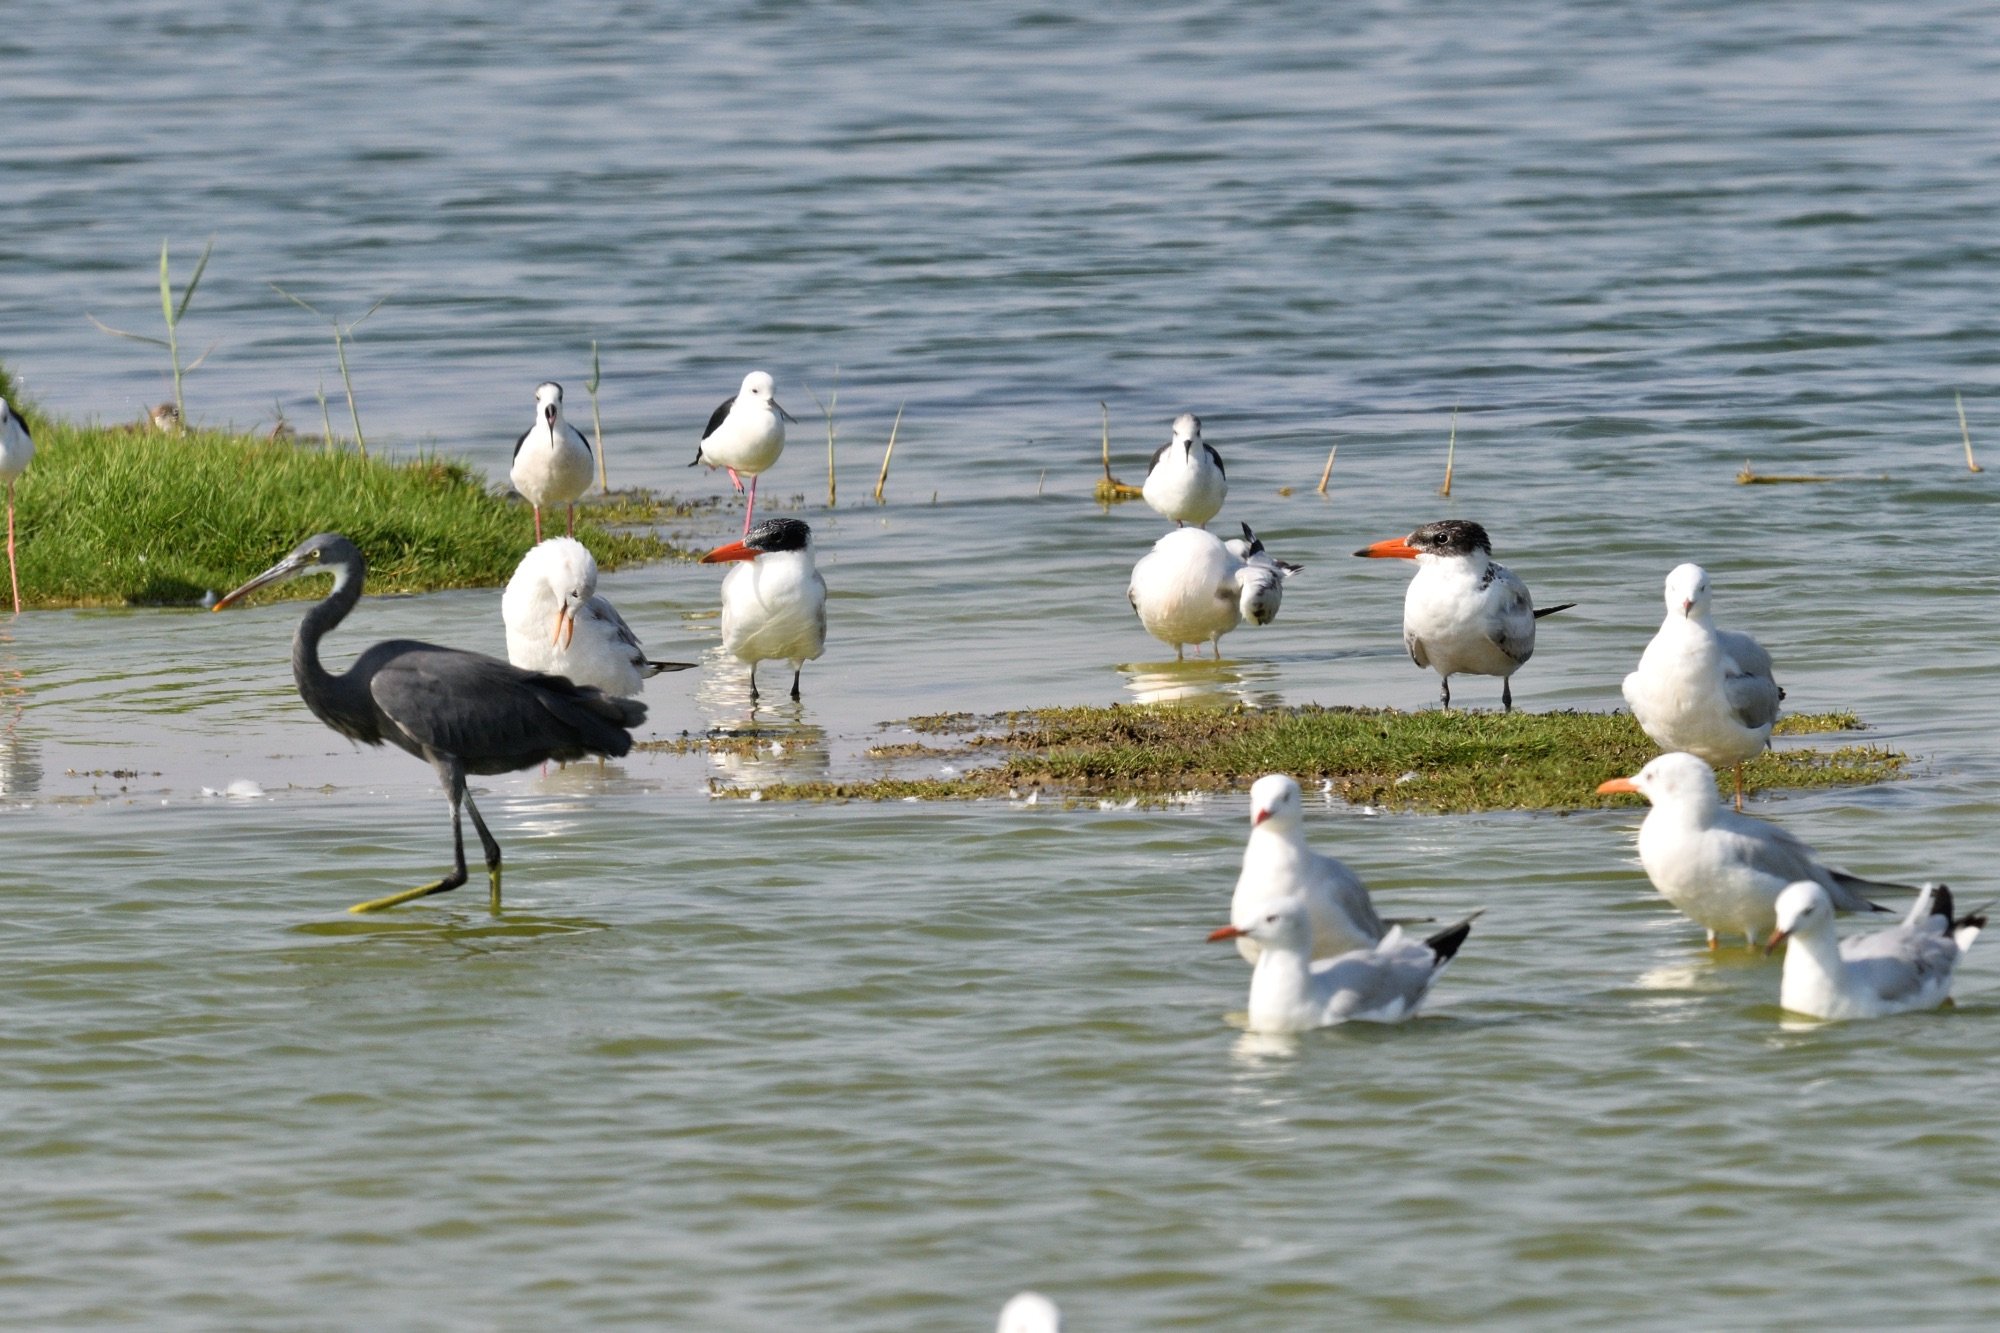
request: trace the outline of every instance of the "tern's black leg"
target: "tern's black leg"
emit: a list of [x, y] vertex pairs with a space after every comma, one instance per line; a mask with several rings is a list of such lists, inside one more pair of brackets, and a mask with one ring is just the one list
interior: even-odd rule
[[[437, 882], [356, 904], [348, 909], [353, 913], [366, 913], [398, 905], [421, 897], [452, 890], [464, 884], [468, 877], [462, 837], [461, 803], [467, 801], [463, 766], [457, 760], [433, 755], [432, 760], [444, 783], [451, 806], [454, 864], [452, 871]], [[483, 839], [490, 839], [475, 812], [474, 817]]]
[[501, 907], [501, 849], [485, 824], [468, 792], [464, 798], [464, 810], [469, 814], [480, 839], [489, 873], [490, 889], [490, 911], [497, 915]]
[[1451, 707], [1449, 684], [1449, 676], [1442, 677], [1441, 702], [1441, 707], [1447, 710]]
[[795, 674], [790, 693], [790, 697], [795, 701], [801, 700], [800, 678], [802, 673], [802, 664], [795, 668]]
[[750, 669], [750, 698], [754, 703], [759, 697], [759, 693], [757, 689], [755, 677], [756, 667], [756, 663], [752, 662]]
[[1510, 712], [1512, 707], [1511, 694], [1511, 682], [1509, 678], [1503, 677], [1503, 712]]

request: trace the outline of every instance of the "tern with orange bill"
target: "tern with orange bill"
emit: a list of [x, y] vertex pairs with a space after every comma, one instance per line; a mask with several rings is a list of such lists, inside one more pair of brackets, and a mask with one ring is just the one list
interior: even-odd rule
[[501, 850], [472, 802], [467, 775], [493, 775], [595, 755], [622, 758], [632, 747], [630, 729], [645, 721], [646, 705], [581, 686], [562, 676], [527, 671], [486, 655], [410, 640], [381, 641], [365, 649], [344, 673], [329, 673], [319, 660], [319, 641], [351, 612], [362, 595], [367, 563], [352, 542], [338, 533], [322, 533], [305, 540], [272, 567], [225, 595], [212, 608], [221, 611], [255, 590], [302, 576], [330, 573], [334, 583], [328, 595], [306, 611], [293, 638], [292, 667], [299, 692], [310, 711], [331, 729], [362, 745], [392, 744], [433, 765], [451, 805], [454, 869], [434, 883], [356, 904], [351, 912], [369, 912], [458, 888], [468, 880], [460, 813], [469, 814], [484, 850], [490, 885], [490, 910], [499, 913], [501, 900]]
[[808, 524], [794, 518], [766, 520], [737, 541], [714, 549], [701, 558], [701, 563], [738, 562], [723, 579], [721, 625], [724, 649], [750, 666], [750, 696], [753, 702], [759, 697], [754, 674], [759, 662], [774, 659], [787, 661], [795, 668], [790, 697], [799, 700], [802, 663], [821, 657], [825, 647], [827, 587], [815, 564], [813, 536]]
[[1709, 949], [1716, 949], [1721, 934], [1741, 935], [1752, 946], [1762, 943], [1774, 927], [1776, 900], [1788, 884], [1805, 879], [1820, 885], [1835, 910], [1846, 912], [1887, 912], [1865, 895], [1870, 892], [1914, 892], [1912, 886], [1869, 880], [1822, 864], [1807, 844], [1775, 825], [1724, 808], [1712, 767], [1694, 754], [1672, 753], [1655, 757], [1635, 775], [1608, 780], [1597, 787], [1598, 794], [1637, 793], [1652, 804], [1640, 828], [1637, 851], [1650, 882], [1674, 907], [1706, 929]]
[[1783, 1009], [1822, 1020], [1848, 1020], [1934, 1009], [1949, 1002], [1954, 970], [1985, 925], [1984, 908], [1958, 915], [1950, 889], [1944, 885], [1923, 886], [1904, 921], [1889, 929], [1841, 939], [1835, 931], [1832, 906], [1822, 886], [1807, 880], [1789, 884], [1776, 901], [1776, 926], [1764, 948], [1767, 954], [1786, 944], [1780, 996]]
[[1403, 538], [1380, 541], [1353, 553], [1359, 557], [1415, 560], [1418, 569], [1406, 592], [1403, 629], [1405, 646], [1416, 666], [1435, 669], [1442, 678], [1442, 705], [1451, 707], [1450, 679], [1453, 674], [1497, 675], [1503, 679], [1502, 709], [1511, 711], [1511, 675], [1533, 656], [1537, 620], [1576, 605], [1566, 603], [1537, 610], [1522, 579], [1492, 559], [1491, 542], [1484, 528], [1475, 522], [1453, 519], [1426, 524]]
[[587, 547], [572, 538], [556, 537], [538, 544], [521, 560], [502, 597], [509, 660], [515, 667], [562, 676], [619, 697], [633, 697], [642, 692], [644, 680], [660, 673], [691, 669], [697, 664], [649, 659], [635, 633], [608, 599], [596, 593], [598, 567]]
[[1475, 915], [1421, 941], [1407, 938], [1400, 926], [1391, 928], [1376, 945], [1319, 961], [1312, 959], [1313, 923], [1305, 900], [1295, 897], [1266, 901], [1245, 912], [1232, 911], [1232, 923], [1209, 934], [1210, 942], [1252, 940], [1260, 949], [1251, 978], [1247, 1017], [1248, 1030], [1260, 1033], [1294, 1033], [1351, 1021], [1397, 1023], [1412, 1016], [1469, 934]]
[[1711, 622], [1709, 577], [1701, 566], [1685, 562], [1669, 572], [1665, 582], [1666, 617], [1645, 651], [1636, 670], [1623, 679], [1622, 693], [1634, 716], [1648, 736], [1665, 751], [1691, 752], [1717, 768], [1734, 768], [1736, 809], [1743, 806], [1743, 765], [1767, 749], [1785, 692], [1775, 683], [1771, 655], [1748, 634], [1716, 628]]

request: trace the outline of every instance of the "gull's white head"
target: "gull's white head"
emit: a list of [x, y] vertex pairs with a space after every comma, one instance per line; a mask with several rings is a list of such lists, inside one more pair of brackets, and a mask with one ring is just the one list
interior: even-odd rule
[[1173, 421], [1171, 444], [1197, 443], [1201, 441], [1201, 424], [1199, 419], [1194, 413], [1182, 413]]
[[538, 385], [535, 392], [537, 418], [552, 428], [560, 416], [563, 390], [559, 383], [549, 381]]
[[1232, 920], [1231, 925], [1213, 931], [1208, 937], [1210, 942], [1250, 938], [1267, 950], [1295, 952], [1310, 957], [1313, 940], [1312, 926], [1307, 901], [1301, 896], [1289, 896], [1275, 901], [1264, 901], [1248, 907], [1240, 918]]
[[1665, 602], [1669, 615], [1678, 615], [1698, 621], [1706, 618], [1710, 604], [1710, 592], [1708, 574], [1701, 566], [1693, 563], [1683, 563], [1672, 570], [1665, 579]]
[[1633, 792], [1643, 795], [1656, 806], [1672, 804], [1699, 808], [1716, 806], [1720, 801], [1714, 771], [1709, 764], [1693, 754], [1674, 752], [1657, 756], [1632, 777], [1613, 779], [1597, 787], [1598, 794]]
[[1259, 779], [1251, 789], [1250, 811], [1253, 829], [1267, 825], [1281, 832], [1296, 831], [1302, 823], [1301, 791], [1296, 781], [1286, 774], [1270, 774]]
[[1062, 1314], [1055, 1302], [1037, 1292], [1024, 1291], [1012, 1297], [1002, 1309], [995, 1333], [1062, 1333]]
[[1778, 896], [1775, 903], [1776, 927], [1766, 943], [1765, 950], [1767, 954], [1775, 950], [1778, 945], [1794, 935], [1814, 935], [1833, 929], [1833, 907], [1824, 889], [1819, 884], [1809, 881], [1797, 881], [1788, 885]]

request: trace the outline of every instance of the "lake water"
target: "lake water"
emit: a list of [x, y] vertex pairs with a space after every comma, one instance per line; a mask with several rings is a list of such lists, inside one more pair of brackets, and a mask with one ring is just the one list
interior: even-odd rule
[[[668, 17], [635, 3], [14, 4], [1, 33], [0, 354], [47, 410], [123, 421], [169, 394], [161, 356], [84, 321], [155, 332], [159, 240], [184, 276], [212, 233], [215, 256], [185, 325], [196, 420], [318, 428], [317, 384], [341, 401], [329, 337], [269, 282], [351, 318], [387, 295], [352, 349], [364, 423], [378, 448], [460, 453], [498, 479], [542, 377], [581, 391], [598, 340], [612, 481], [714, 496], [727, 481], [684, 468], [709, 409], [759, 366], [801, 422], [764, 492], [813, 523], [834, 597], [828, 656], [806, 670], [804, 703], [761, 710], [783, 753], [665, 756], [485, 780], [479, 800], [510, 858], [504, 917], [475, 889], [367, 920], [341, 909], [435, 874], [447, 853], [445, 808], [429, 772], [399, 753], [356, 752], [304, 713], [284, 665], [296, 610], [31, 613], [0, 629], [6, 928], [0, 932], [0, 1321], [15, 1327], [982, 1329], [1018, 1287], [1054, 1293], [1077, 1328], [1983, 1326], [2000, 1314], [1995, 948], [1974, 952], [1954, 1012], [1812, 1031], [1780, 1024], [1775, 965], [1704, 950], [1633, 863], [1635, 815], [1412, 817], [1312, 804], [1308, 829], [1402, 914], [1488, 909], [1423, 1022], [1269, 1043], [1237, 1031], [1248, 971], [1202, 934], [1224, 921], [1247, 812], [1240, 793], [1153, 812], [988, 804], [795, 807], [710, 800], [708, 782], [868, 771], [860, 750], [912, 713], [1169, 696], [1429, 706], [1436, 684], [1400, 654], [1403, 569], [1349, 560], [1352, 549], [1447, 514], [1480, 519], [1544, 601], [1575, 600], [1514, 684], [1522, 706], [1608, 708], [1660, 615], [1660, 577], [1683, 558], [1710, 567], [1721, 621], [1760, 634], [1798, 710], [1851, 707], [1918, 762], [1909, 782], [1757, 802], [1838, 863], [1988, 893], [2000, 800], [1997, 483], [1965, 471], [1952, 393], [2000, 468], [2000, 14], [1985, 5], [1323, 6], [730, 5]], [[1230, 664], [1169, 671], [1124, 604], [1126, 572], [1163, 526], [1144, 506], [1095, 507], [1100, 400], [1128, 482], [1179, 411], [1196, 410], [1231, 467], [1228, 508], [1305, 568], [1275, 625], [1227, 639]], [[671, 563], [608, 576], [604, 587], [661, 655], [705, 654], [705, 670], [652, 683], [650, 736], [745, 722], [742, 673], [716, 660], [715, 570]], [[365, 601], [333, 655], [399, 633], [500, 650], [497, 593]], [[817, 410], [838, 384], [840, 506], [829, 511]], [[1737, 487], [1746, 459], [1762, 471], [1866, 478], [1827, 486]], [[885, 506], [866, 499], [893, 416], [906, 403]], [[689, 546], [734, 535], [727, 509], [668, 529]], [[1436, 495], [1456, 410], [1455, 489]]]

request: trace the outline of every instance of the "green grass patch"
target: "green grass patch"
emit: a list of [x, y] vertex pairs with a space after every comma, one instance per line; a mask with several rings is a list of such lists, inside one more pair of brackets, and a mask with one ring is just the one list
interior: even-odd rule
[[[948, 779], [885, 777], [875, 780], [764, 785], [762, 799], [961, 799], [1020, 796], [1035, 789], [1075, 798], [1164, 799], [1192, 791], [1238, 790], [1271, 771], [1289, 773], [1308, 785], [1326, 782], [1350, 802], [1405, 811], [1581, 810], [1639, 798], [1597, 796], [1594, 787], [1607, 778], [1632, 774], [1659, 752], [1628, 714], [1428, 711], [1307, 707], [1267, 710], [1115, 705], [1023, 711], [981, 719], [958, 713], [915, 719], [908, 725], [925, 734], [958, 733], [964, 740], [959, 750], [924, 753], [996, 754], [997, 760]], [[1746, 790], [1854, 785], [1890, 780], [1904, 773], [1909, 757], [1880, 747], [1855, 744], [1829, 749], [1789, 749], [1767, 753], [1745, 768]], [[1849, 713], [1797, 717], [1791, 730], [1824, 733], [1856, 730], [1860, 722]]]
[[[397, 460], [222, 431], [193, 430], [179, 434], [47, 419], [28, 410], [37, 456], [17, 488], [18, 546], [23, 602], [34, 607], [190, 604], [249, 579], [314, 532], [340, 531], [356, 542], [369, 560], [369, 592], [411, 592], [503, 585], [532, 541], [531, 510], [490, 491], [483, 478], [462, 462], [426, 456]], [[581, 506], [577, 534], [606, 570], [675, 554], [674, 549], [653, 534], [616, 531], [589, 520]], [[273, 588], [271, 596], [323, 596], [324, 584], [309, 580]], [[639, 503], [626, 496], [607, 521], [622, 521]], [[0, 393], [11, 388], [0, 371]]]

